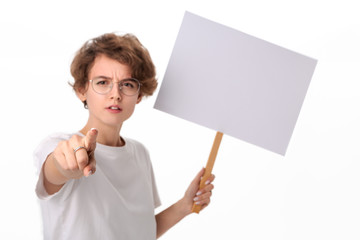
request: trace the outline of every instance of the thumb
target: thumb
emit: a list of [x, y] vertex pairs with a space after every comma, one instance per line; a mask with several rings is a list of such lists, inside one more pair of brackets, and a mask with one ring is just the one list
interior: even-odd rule
[[193, 180], [192, 183], [193, 184], [197, 185], [198, 187], [200, 184], [201, 179], [205, 172], [205, 168], [202, 168], [200, 171]]
[[185, 194], [187, 196], [192, 199], [198, 191], [199, 189], [201, 178], [203, 175], [205, 171], [205, 168], [202, 168], [200, 172], [198, 173], [189, 186]]
[[96, 146], [96, 140], [98, 133], [97, 129], [93, 128], [92, 129], [88, 131], [86, 135], [83, 139], [84, 143], [84, 146], [88, 152], [89, 153], [91, 153], [95, 150]]
[[87, 166], [83, 169], [83, 175], [87, 177], [95, 173], [96, 169], [96, 161], [94, 156], [94, 152], [92, 152], [89, 156], [89, 162]]

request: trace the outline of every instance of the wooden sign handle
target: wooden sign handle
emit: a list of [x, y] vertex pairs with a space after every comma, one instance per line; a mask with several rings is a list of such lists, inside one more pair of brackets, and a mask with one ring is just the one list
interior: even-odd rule
[[[207, 179], [211, 176], [211, 174], [214, 164], [217, 154], [222, 138], [223, 134], [224, 133], [218, 132], [217, 131], [213, 144], [208, 160], [205, 170], [205, 172], [201, 180], [200, 184], [199, 189], [203, 189], [205, 187], [205, 183]], [[201, 206], [194, 203], [193, 205], [192, 212], [199, 213], [201, 209]]]

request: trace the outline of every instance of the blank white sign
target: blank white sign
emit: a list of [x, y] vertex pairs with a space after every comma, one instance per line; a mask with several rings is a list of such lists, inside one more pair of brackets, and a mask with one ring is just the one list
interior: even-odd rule
[[259, 146], [282, 155], [285, 154], [303, 102], [317, 62], [316, 60], [294, 52], [241, 32], [190, 13], [186, 12], [155, 103], [155, 108], [176, 116]]

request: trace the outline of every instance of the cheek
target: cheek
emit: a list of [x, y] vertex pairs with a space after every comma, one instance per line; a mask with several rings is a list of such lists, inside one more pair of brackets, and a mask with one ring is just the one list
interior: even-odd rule
[[128, 110], [128, 111], [132, 113], [134, 110], [137, 103], [136, 99], [128, 99], [130, 100], [125, 103], [127, 104], [124, 104], [124, 108], [125, 106]]
[[100, 106], [103, 101], [104, 100], [102, 95], [100, 95], [88, 94], [87, 97], [87, 103], [89, 110], [91, 109], [95, 109], [99, 107], [97, 106]]
[[[125, 99], [128, 101], [123, 101], [122, 108], [123, 106], [123, 110], [127, 117], [128, 118], [132, 115], [135, 109], [137, 102], [137, 98], [133, 98], [131, 99]], [[123, 100], [125, 100], [124, 98]]]

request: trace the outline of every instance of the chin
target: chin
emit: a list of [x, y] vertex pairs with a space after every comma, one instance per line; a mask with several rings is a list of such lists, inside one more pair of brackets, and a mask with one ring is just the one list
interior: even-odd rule
[[123, 118], [119, 119], [109, 119], [106, 121], [104, 121], [105, 124], [112, 127], [116, 127], [116, 128], [120, 126], [122, 126], [122, 125], [128, 118]]

